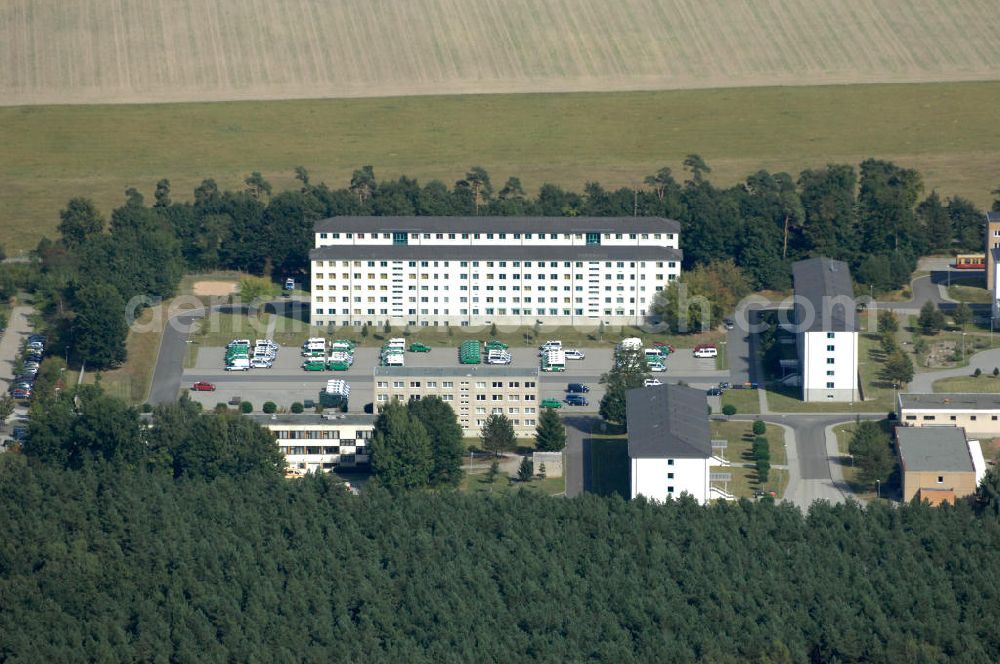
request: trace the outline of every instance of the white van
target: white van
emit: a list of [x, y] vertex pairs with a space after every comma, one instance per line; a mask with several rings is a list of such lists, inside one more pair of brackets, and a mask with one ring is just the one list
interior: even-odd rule
[[248, 371], [250, 368], [250, 360], [246, 358], [235, 358], [230, 361], [225, 368], [226, 371]]
[[542, 356], [546, 353], [550, 351], [562, 351], [562, 342], [559, 340], [549, 340], [544, 343], [539, 349], [539, 356]]
[[382, 361], [384, 366], [396, 366], [401, 367], [405, 365], [404, 354], [399, 354], [394, 353], [385, 356]]
[[633, 350], [637, 351], [643, 349], [643, 343], [641, 339], [636, 337], [623, 339], [618, 345], [618, 350]]
[[713, 347], [703, 347], [695, 350], [693, 354], [695, 358], [715, 358], [718, 356], [718, 352], [717, 348]]
[[384, 344], [383, 348], [388, 349], [405, 351], [406, 345], [406, 340], [403, 338], [391, 338]]

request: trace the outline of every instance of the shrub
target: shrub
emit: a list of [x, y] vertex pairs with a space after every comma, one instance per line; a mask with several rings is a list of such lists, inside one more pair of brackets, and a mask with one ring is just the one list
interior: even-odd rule
[[267, 414], [272, 414], [276, 413], [277, 409], [277, 405], [271, 401], [266, 401], [262, 407], [262, 411]]
[[144, 413], [151, 413], [153, 410], [153, 405], [147, 402], [141, 405], [141, 412]]
[[1000, 376], [1000, 368], [996, 367], [993, 370], [993, 376], [996, 377]]
[[973, 374], [974, 377], [980, 377], [982, 373], [981, 369], [977, 367], [974, 371]]
[[757, 436], [763, 435], [766, 431], [766, 425], [764, 421], [758, 419], [753, 422], [752, 429], [753, 434]]
[[253, 408], [252, 404], [248, 401], [243, 401], [240, 405], [240, 411], [245, 414], [248, 414], [252, 412]]
[[725, 404], [722, 409], [722, 413], [727, 416], [731, 416], [737, 413], [737, 408], [732, 404]]
[[228, 405], [222, 402], [218, 402], [214, 408], [214, 412], [217, 414], [225, 413], [228, 409]]
[[295, 402], [291, 404], [291, 412], [297, 414], [303, 413], [304, 409], [302, 402]]

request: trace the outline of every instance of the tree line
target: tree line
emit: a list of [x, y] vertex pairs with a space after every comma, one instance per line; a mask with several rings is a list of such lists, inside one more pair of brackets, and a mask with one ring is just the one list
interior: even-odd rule
[[[786, 289], [790, 284], [790, 264], [800, 258], [821, 254], [850, 262], [856, 280], [882, 292], [906, 284], [919, 256], [938, 251], [980, 251], [983, 246], [983, 212], [961, 196], [944, 199], [935, 191], [924, 197], [921, 174], [886, 161], [869, 159], [858, 166], [834, 164], [792, 175], [757, 171], [735, 186], [719, 188], [708, 177], [712, 169], [696, 154], [683, 160], [684, 175], [679, 181], [667, 166], [646, 177], [642, 187], [611, 190], [589, 181], [579, 193], [544, 183], [533, 197], [526, 194], [520, 179], [511, 176], [497, 189], [485, 169], [475, 166], [450, 187], [437, 179], [422, 185], [410, 177], [379, 181], [370, 165], [356, 170], [344, 188], [313, 182], [304, 166], [296, 168], [297, 189], [277, 192], [259, 172], [251, 173], [240, 190], [221, 190], [213, 179], [203, 180], [189, 201], [174, 200], [168, 179], [156, 182], [151, 205], [134, 187], [127, 190], [124, 204], [112, 211], [109, 222], [88, 198], [72, 198], [61, 213], [57, 239], [43, 239], [34, 252], [41, 260], [36, 272], [7, 266], [0, 275], [0, 293], [26, 286], [37, 289], [57, 350], [97, 368], [112, 367], [125, 361], [124, 326], [114, 316], [135, 296], [172, 297], [184, 272], [228, 269], [268, 276], [308, 275], [308, 253], [313, 245], [313, 224], [317, 219], [348, 215], [661, 216], [681, 222], [685, 277], [693, 294], [725, 295], [726, 302], [713, 305], [711, 324], [734, 298], [758, 289]], [[670, 299], [662, 296], [655, 312], [673, 321]], [[701, 320], [700, 310], [690, 319]]]
[[[101, 442], [102, 411], [84, 405], [87, 422], [51, 431], [65, 450], [0, 455], [0, 594], [0, 660], [172, 661], [295, 660], [450, 662], [478, 661], [783, 662], [997, 661], [1000, 657], [1000, 593], [994, 581], [1000, 569], [1000, 480], [994, 470], [977, 503], [950, 507], [814, 504], [805, 515], [793, 506], [743, 502], [702, 507], [687, 498], [662, 505], [587, 495], [575, 499], [372, 489], [352, 497], [325, 474], [285, 481], [266, 450], [233, 445], [254, 435], [231, 430], [245, 420], [171, 411], [154, 437], [167, 436], [154, 454], [136, 458], [132, 450], [133, 426], [112, 426], [116, 443]], [[219, 426], [196, 451], [188, 446], [212, 426]]]

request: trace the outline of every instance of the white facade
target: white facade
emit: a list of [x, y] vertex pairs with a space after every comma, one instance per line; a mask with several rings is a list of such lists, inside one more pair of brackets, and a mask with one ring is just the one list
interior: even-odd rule
[[338, 467], [352, 467], [369, 463], [371, 441], [374, 429], [374, 417], [355, 415], [322, 415], [310, 413], [303, 414], [257, 415], [251, 416], [257, 423], [270, 430], [286, 461], [289, 474], [299, 475], [311, 472], [327, 472]]
[[[486, 218], [413, 218], [345, 217], [317, 222], [316, 247], [311, 254], [312, 286], [311, 318], [314, 325], [335, 326], [389, 323], [393, 326], [455, 326], [561, 324], [588, 326], [642, 323], [656, 294], [679, 276], [682, 256], [677, 222], [662, 219]], [[537, 232], [526, 228], [550, 229], [557, 232]]]
[[701, 504], [707, 503], [709, 498], [709, 458], [631, 458], [630, 463], [630, 492], [633, 499], [641, 495], [648, 499], [663, 502], [670, 498], [677, 499], [684, 493], [688, 494]]
[[811, 331], [800, 333], [797, 344], [802, 375], [803, 401], [828, 401], [851, 402], [858, 400], [858, 333], [854, 332]]

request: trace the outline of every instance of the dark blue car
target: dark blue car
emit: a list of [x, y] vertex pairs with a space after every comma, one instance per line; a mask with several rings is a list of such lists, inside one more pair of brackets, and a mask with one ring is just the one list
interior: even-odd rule
[[565, 401], [568, 405], [579, 406], [585, 406], [589, 405], [588, 400], [583, 396], [579, 394], [568, 394], [565, 399]]

